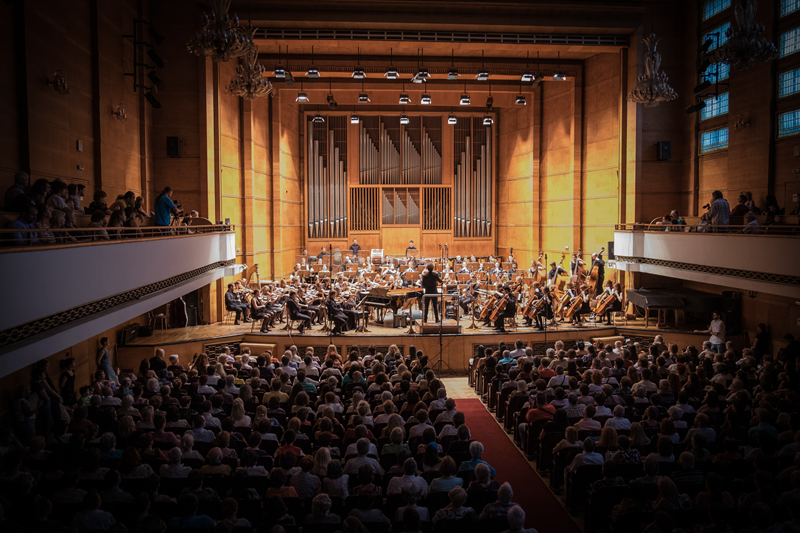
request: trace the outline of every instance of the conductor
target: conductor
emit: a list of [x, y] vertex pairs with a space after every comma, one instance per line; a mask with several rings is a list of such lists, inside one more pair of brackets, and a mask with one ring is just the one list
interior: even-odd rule
[[[434, 272], [434, 267], [433, 263], [429, 263], [425, 266], [427, 271], [422, 275], [421, 281], [421, 285], [424, 290], [424, 294], [428, 295], [429, 294], [438, 295], [437, 286], [443, 282], [438, 272]], [[423, 322], [427, 321], [429, 308], [432, 298], [424, 298], [424, 305]], [[433, 308], [435, 320], [435, 322], [439, 322], [439, 316], [438, 303], [434, 302]]]

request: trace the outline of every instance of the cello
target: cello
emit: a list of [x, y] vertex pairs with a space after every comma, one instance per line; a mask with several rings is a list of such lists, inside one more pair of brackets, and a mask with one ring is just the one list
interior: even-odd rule
[[581, 308], [584, 302], [583, 296], [585, 295], [588, 289], [585, 289], [571, 301], [565, 313], [565, 319], [571, 320], [574, 316], [577, 311]]
[[490, 315], [489, 319], [494, 322], [499, 318], [500, 313], [502, 313], [506, 307], [508, 303], [508, 297], [510, 292], [501, 298]]

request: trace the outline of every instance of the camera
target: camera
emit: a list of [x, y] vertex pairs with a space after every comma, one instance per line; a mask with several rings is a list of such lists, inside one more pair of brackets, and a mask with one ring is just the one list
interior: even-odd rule
[[711, 204], [705, 204], [703, 207], [703, 209], [709, 209], [710, 205]]

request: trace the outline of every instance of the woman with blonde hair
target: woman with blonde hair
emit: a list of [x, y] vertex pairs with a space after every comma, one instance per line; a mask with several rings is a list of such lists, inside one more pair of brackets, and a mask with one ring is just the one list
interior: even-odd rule
[[405, 440], [405, 422], [401, 416], [397, 414], [393, 414], [388, 417], [387, 426], [383, 430], [381, 437], [390, 437], [393, 429], [398, 428], [402, 429], [403, 435], [403, 440]]
[[560, 441], [553, 449], [552, 453], [555, 455], [559, 453], [563, 449], [575, 447], [582, 448], [583, 444], [578, 438], [578, 434], [577, 430], [574, 426], [570, 426], [566, 428], [565, 434], [565, 438]]
[[209, 386], [215, 386], [219, 384], [220, 380], [224, 381], [224, 379], [227, 375], [224, 369], [224, 365], [218, 361], [214, 367], [214, 373], [207, 376], [209, 377], [207, 382]]
[[632, 422], [630, 430], [630, 435], [629, 437], [631, 446], [645, 446], [650, 444], [650, 439], [645, 434], [643, 426], [638, 422]]
[[327, 350], [326, 357], [326, 361], [329, 360], [333, 361], [335, 365], [337, 363], [341, 364], [341, 358], [335, 345], [331, 344]]
[[231, 417], [234, 421], [234, 427], [249, 427], [251, 424], [251, 418], [245, 414], [245, 410], [244, 401], [240, 398], [236, 398], [233, 403], [231, 411]]
[[314, 458], [314, 465], [311, 471], [311, 473], [319, 477], [321, 480], [327, 476], [328, 466], [331, 461], [330, 451], [325, 446], [316, 451]]

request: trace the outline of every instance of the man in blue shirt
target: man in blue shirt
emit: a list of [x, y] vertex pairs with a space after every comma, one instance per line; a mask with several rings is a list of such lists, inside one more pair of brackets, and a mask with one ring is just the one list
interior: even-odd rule
[[183, 211], [172, 202], [171, 198], [173, 191], [170, 187], [166, 187], [156, 199], [154, 203], [155, 221], [155, 226], [170, 226], [172, 214], [178, 215]]
[[[35, 229], [34, 222], [37, 216], [38, 210], [35, 205], [27, 205], [20, 213], [19, 217], [13, 221], [11, 227], [17, 230], [28, 229], [30, 230]], [[13, 239], [16, 245], [21, 245], [36, 244], [38, 241], [37, 232], [24, 232], [20, 231], [13, 233]]]
[[361, 249], [360, 245], [357, 243], [357, 239], [353, 238], [353, 244], [348, 248], [350, 249], [352, 253], [354, 258], [358, 258], [359, 253]]

